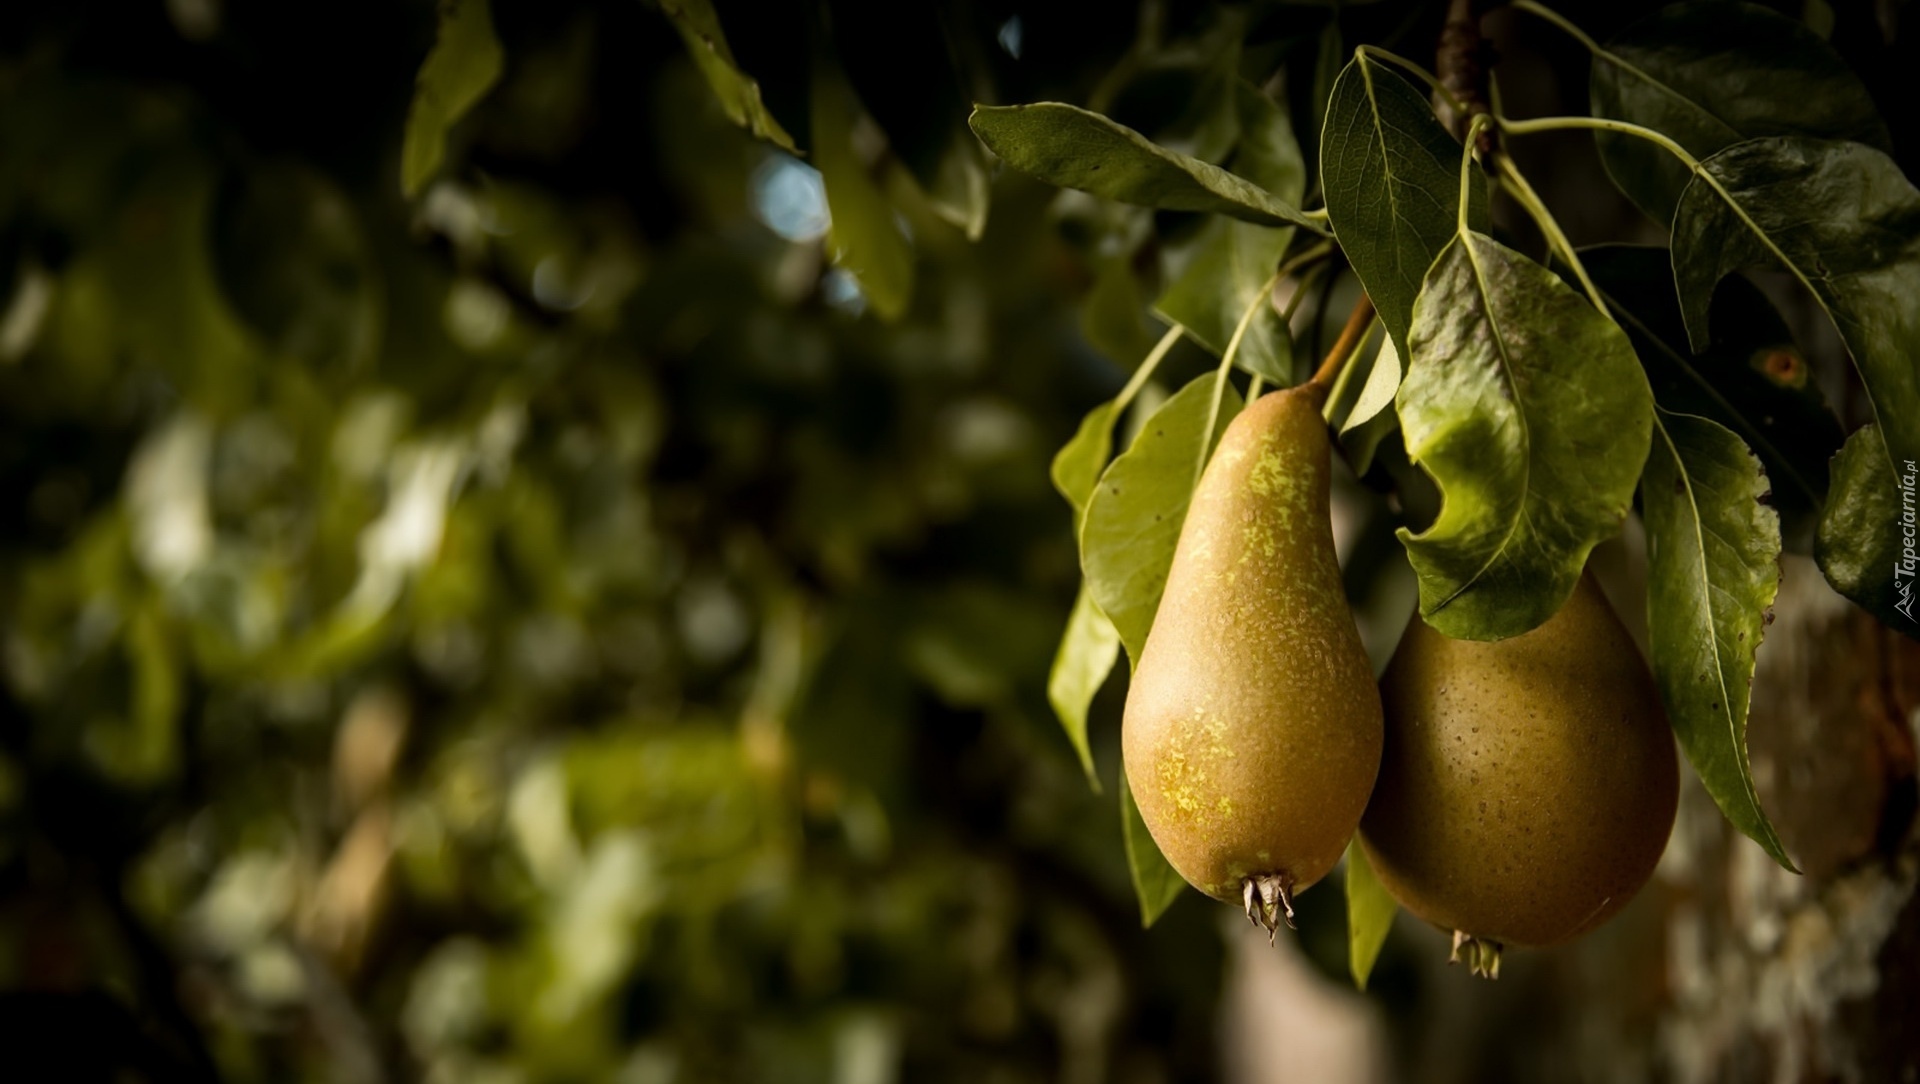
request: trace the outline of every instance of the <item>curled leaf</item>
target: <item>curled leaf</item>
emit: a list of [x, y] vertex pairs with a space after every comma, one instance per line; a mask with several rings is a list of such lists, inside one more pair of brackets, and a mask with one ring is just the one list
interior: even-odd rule
[[1443, 496], [1438, 518], [1422, 533], [1399, 532], [1419, 581], [1420, 613], [1427, 623], [1449, 637], [1492, 641], [1531, 630], [1556, 612], [1571, 593], [1592, 548], [1622, 525], [1647, 454], [1652, 422], [1651, 392], [1624, 332], [1546, 269], [1485, 236], [1468, 230], [1437, 259], [1414, 306], [1410, 363], [1396, 400], [1409, 457], [1431, 476]]

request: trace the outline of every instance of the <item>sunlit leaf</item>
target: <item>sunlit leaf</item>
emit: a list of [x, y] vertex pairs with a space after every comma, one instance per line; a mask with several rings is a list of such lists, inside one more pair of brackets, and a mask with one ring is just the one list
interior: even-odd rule
[[[1393, 340], [1389, 337], [1383, 339], [1379, 348], [1372, 356], [1358, 394], [1339, 425], [1339, 431], [1343, 434], [1349, 433], [1372, 420], [1392, 405], [1403, 377], [1403, 366]], [[1357, 363], [1361, 359], [1356, 358], [1351, 364]]]
[[1920, 565], [1916, 526], [1920, 465], [1913, 459], [1890, 460], [1879, 425], [1868, 425], [1853, 433], [1833, 462], [1831, 491], [1819, 528], [1815, 554], [1821, 569], [1835, 589], [1875, 615], [1884, 625], [1920, 640]]
[[1074, 509], [1076, 525], [1080, 522], [1095, 485], [1108, 463], [1112, 447], [1112, 431], [1115, 418], [1115, 402], [1109, 401], [1096, 406], [1085, 415], [1074, 436], [1056, 453], [1051, 466], [1051, 477], [1056, 488]]
[[1212, 435], [1206, 432], [1215, 381], [1210, 373], [1192, 380], [1149, 418], [1131, 447], [1111, 464], [1101, 476], [1088, 503], [1081, 533], [1083, 571], [1094, 602], [1109, 618], [1136, 665], [1161, 596], [1192, 492], [1203, 444], [1217, 438], [1240, 408], [1239, 396], [1229, 386]]
[[[1801, 23], [1757, 5], [1733, 0], [1705, 0], [1669, 6], [1629, 27], [1593, 59], [1590, 90], [1594, 115], [1633, 122], [1663, 132], [1701, 159], [1749, 137], [1799, 135], [1844, 139], [1888, 149], [1890, 137], [1865, 87], [1828, 44]], [[1650, 217], [1667, 225], [1690, 178], [1687, 168], [1661, 148], [1627, 135], [1603, 131], [1595, 134], [1603, 162], [1618, 186]]]
[[1119, 638], [1110, 621], [1096, 607], [1084, 583], [1077, 596], [1069, 621], [1054, 658], [1048, 681], [1048, 697], [1079, 758], [1091, 784], [1098, 790], [1099, 785], [1087, 736], [1087, 712], [1092, 700], [1108, 677], [1117, 659], [1120, 647]]
[[1398, 910], [1398, 904], [1379, 880], [1357, 836], [1347, 847], [1345, 862], [1345, 891], [1348, 928], [1350, 973], [1357, 988], [1364, 991], [1373, 967], [1385, 943]]
[[503, 72], [504, 53], [494, 33], [488, 0], [441, 0], [438, 39], [420, 69], [406, 126], [402, 160], [402, 189], [408, 197], [416, 196], [439, 170], [444, 158], [447, 133], [491, 88]]
[[825, 187], [831, 222], [829, 239], [835, 261], [855, 276], [876, 314], [887, 320], [898, 319], [905, 311], [913, 293], [914, 253], [896, 221], [896, 214], [854, 148], [853, 125], [858, 106], [845, 84], [835, 74], [822, 72], [814, 81], [812, 103], [813, 160]]
[[1647, 382], [1625, 334], [1549, 271], [1483, 235], [1468, 230], [1438, 258], [1415, 304], [1409, 369], [1396, 399], [1408, 454], [1436, 482], [1444, 501], [1436, 521], [1420, 534], [1399, 530], [1419, 582], [1420, 612], [1427, 623], [1450, 637], [1489, 640], [1527, 632], [1555, 613], [1571, 593], [1593, 546], [1619, 530], [1649, 448], [1652, 402]]
[[1651, 664], [1670, 720], [1683, 751], [1728, 819], [1789, 870], [1793, 867], [1755, 792], [1746, 746], [1747, 717], [1757, 648], [1765, 632], [1779, 580], [1780, 538], [1777, 515], [1765, 502], [1770, 486], [1759, 461], [1737, 436], [1708, 418], [1660, 412], [1641, 487], [1642, 515], [1648, 538], [1648, 611]]
[[[1296, 232], [1292, 227], [1270, 228], [1217, 216], [1204, 226], [1181, 273], [1155, 305], [1160, 314], [1187, 329], [1191, 336], [1216, 354], [1223, 354], [1242, 318], [1266, 286]], [[1283, 200], [1297, 204], [1305, 191], [1304, 162], [1285, 111], [1258, 89], [1243, 81], [1237, 83], [1241, 138], [1233, 163], [1234, 170]], [[1243, 337], [1234, 361], [1242, 368], [1281, 386], [1293, 383], [1291, 338], [1270, 304], [1259, 309]]]
[[1060, 102], [1000, 107], [976, 106], [969, 123], [984, 144], [1011, 167], [1060, 187], [1080, 189], [1115, 201], [1169, 210], [1214, 212], [1264, 226], [1300, 225], [1321, 233], [1320, 225], [1250, 181], [1195, 158], [1160, 147], [1134, 131], [1096, 113]]
[[662, 9], [672, 21], [729, 119], [754, 135], [792, 153], [798, 152], [792, 139], [764, 105], [759, 84], [741, 71], [723, 33], [710, 0], [660, 0]]
[[1140, 909], [1142, 928], [1151, 927], [1186, 888], [1186, 883], [1167, 861], [1154, 842], [1134, 801], [1124, 770], [1120, 774], [1119, 797], [1125, 850]]

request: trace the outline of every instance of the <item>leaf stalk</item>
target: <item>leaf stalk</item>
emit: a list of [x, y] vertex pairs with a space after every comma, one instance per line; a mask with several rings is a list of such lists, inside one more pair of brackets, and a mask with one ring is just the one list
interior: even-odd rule
[[1609, 310], [1602, 294], [1590, 277], [1578, 254], [1543, 201], [1510, 157], [1505, 152], [1496, 152], [1494, 162], [1509, 190], [1534, 220], [1551, 245], [1569, 265], [1595, 308], [1604, 315], [1609, 315]]

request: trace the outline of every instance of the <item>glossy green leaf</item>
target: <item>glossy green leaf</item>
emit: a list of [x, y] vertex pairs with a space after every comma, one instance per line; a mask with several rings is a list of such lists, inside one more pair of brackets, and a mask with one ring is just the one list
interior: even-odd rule
[[862, 288], [875, 314], [888, 321], [900, 318], [911, 299], [914, 274], [913, 250], [897, 225], [895, 213], [854, 148], [852, 129], [858, 107], [845, 83], [832, 73], [821, 73], [813, 85], [811, 121], [814, 163], [825, 187], [831, 223], [829, 241], [835, 262], [852, 274]]
[[491, 88], [501, 75], [505, 57], [493, 29], [488, 0], [441, 0], [437, 41], [420, 69], [405, 130], [402, 160], [402, 189], [409, 198], [418, 194], [439, 170], [444, 158], [447, 133]]
[[1743, 266], [1783, 262], [1821, 302], [1847, 347], [1862, 378], [1894, 463], [1920, 456], [1920, 305], [1920, 194], [1888, 155], [1860, 144], [1786, 137], [1743, 142], [1707, 159], [1701, 166], [1717, 185], [1696, 177], [1682, 197], [1673, 226], [1673, 264], [1689, 339], [1696, 351], [1711, 344], [1708, 299], [1720, 278]]
[[1195, 468], [1203, 447], [1224, 430], [1240, 407], [1239, 397], [1229, 386], [1212, 435], [1206, 432], [1215, 382], [1212, 374], [1204, 374], [1186, 385], [1149, 418], [1129, 449], [1105, 469], [1087, 505], [1081, 534], [1082, 566], [1094, 602], [1110, 619], [1136, 665], [1161, 597], [1195, 481]]
[[[1461, 145], [1437, 122], [1425, 95], [1365, 54], [1351, 60], [1334, 85], [1321, 140], [1321, 187], [1333, 229], [1403, 358], [1410, 356], [1407, 341], [1416, 299], [1429, 268], [1457, 231]], [[1483, 177], [1477, 170], [1470, 175], [1469, 223], [1480, 230], [1486, 227], [1486, 197]]]
[[1380, 881], [1357, 837], [1347, 847], [1345, 862], [1345, 890], [1348, 926], [1350, 973], [1358, 990], [1364, 991], [1372, 969], [1385, 943], [1398, 910], [1398, 904]]
[[[1647, 126], [1668, 135], [1701, 159], [1750, 137], [1801, 135], [1849, 140], [1887, 149], [1889, 136], [1865, 87], [1828, 44], [1804, 25], [1758, 5], [1730, 0], [1674, 4], [1631, 26], [1593, 58], [1590, 89], [1593, 114]], [[1631, 136], [1603, 131], [1595, 134], [1604, 165], [1615, 182], [1650, 218], [1667, 225], [1690, 176], [1688, 169], [1663, 149]]]
[[1056, 186], [1079, 189], [1115, 201], [1162, 209], [1218, 213], [1263, 226], [1299, 225], [1321, 233], [1320, 225], [1249, 180], [1192, 157], [1156, 145], [1138, 133], [1096, 113], [1060, 102], [1000, 107], [976, 106], [969, 123], [983, 143], [1010, 166]]
[[1186, 883], [1167, 861], [1153, 840], [1135, 803], [1124, 770], [1120, 774], [1119, 796], [1125, 851], [1140, 908], [1142, 928], [1150, 928], [1186, 888]]
[[1110, 674], [1118, 656], [1121, 641], [1111, 623], [1093, 602], [1090, 593], [1083, 582], [1050, 670], [1047, 690], [1049, 701], [1076, 751], [1089, 781], [1097, 791], [1099, 787], [1087, 735], [1087, 716], [1089, 705]]
[[1414, 309], [1409, 367], [1396, 401], [1409, 455], [1434, 481], [1444, 498], [1438, 518], [1421, 534], [1399, 530], [1419, 582], [1420, 614], [1432, 627], [1453, 638], [1492, 640], [1528, 632], [1556, 612], [1569, 596], [1594, 545], [1613, 534], [1624, 520], [1648, 450], [1652, 420], [1651, 391], [1624, 333], [1548, 270], [1483, 235], [1468, 231], [1442, 253], [1429, 273]]
[[1920, 465], [1912, 458], [1890, 460], [1879, 425], [1868, 425], [1851, 435], [1832, 465], [1832, 488], [1819, 529], [1815, 555], [1822, 570], [1835, 589], [1875, 615], [1884, 625], [1920, 640], [1920, 586], [1916, 586], [1920, 531], [1916, 531], [1916, 484], [1920, 482]]
[[1729, 821], [1791, 871], [1792, 865], [1755, 792], [1746, 746], [1747, 720], [1756, 651], [1764, 635], [1779, 582], [1780, 535], [1777, 514], [1765, 503], [1770, 484], [1759, 460], [1735, 434], [1710, 419], [1661, 411], [1641, 485], [1642, 516], [1648, 539], [1648, 611], [1651, 663], [1667, 714], [1687, 758]]
[[[1217, 354], [1223, 354], [1245, 312], [1267, 287], [1275, 268], [1295, 235], [1293, 227], [1270, 228], [1217, 216], [1203, 226], [1184, 269], [1157, 302], [1156, 309], [1165, 318], [1183, 326], [1193, 338]], [[1236, 171], [1285, 201], [1298, 204], [1305, 191], [1305, 170], [1300, 149], [1285, 110], [1244, 79], [1238, 83], [1241, 141], [1233, 162]], [[1293, 384], [1291, 338], [1278, 313], [1270, 305], [1261, 307], [1243, 337], [1234, 361], [1242, 368], [1281, 386]]]
[[661, 8], [671, 20], [728, 118], [757, 137], [792, 153], [799, 153], [793, 140], [765, 106], [758, 83], [741, 71], [728, 44], [710, 0], [660, 0]]
[[1089, 343], [1116, 363], [1132, 365], [1152, 349], [1155, 337], [1147, 322], [1145, 301], [1128, 256], [1115, 256], [1101, 261], [1081, 313], [1082, 331]]
[[1730, 275], [1717, 286], [1712, 302], [1712, 338], [1705, 352], [1692, 355], [1673, 282], [1669, 251], [1663, 248], [1617, 245], [1583, 250], [1582, 260], [1638, 352], [1660, 407], [1670, 411], [1709, 418], [1732, 430], [1760, 458], [1774, 487], [1773, 502], [1786, 527], [1814, 517], [1827, 493], [1829, 461], [1845, 437], [1794, 343], [1786, 324], [1762, 292], [1742, 276]]

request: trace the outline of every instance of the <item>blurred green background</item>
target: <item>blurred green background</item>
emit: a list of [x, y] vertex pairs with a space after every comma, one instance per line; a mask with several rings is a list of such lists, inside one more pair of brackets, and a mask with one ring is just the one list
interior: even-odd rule
[[[432, 3], [11, 3], [0, 16], [0, 517], [0, 738], [0, 1007], [14, 1050], [58, 1057], [58, 1080], [137, 1070], [135, 1079], [829, 1081], [1163, 1078], [1211, 1072], [1221, 952], [1209, 908], [1184, 906], [1150, 936], [1139, 930], [1111, 796], [1092, 795], [1046, 704], [1044, 678], [1078, 575], [1067, 510], [1046, 481], [1050, 452], [1127, 373], [1079, 335], [1089, 253], [1046, 216], [1054, 191], [1007, 181], [976, 244], [883, 167], [919, 257], [911, 310], [885, 325], [825, 257], [818, 175], [729, 123], [664, 14], [640, 3], [494, 4], [506, 72], [453, 139], [444, 175], [412, 202], [399, 188], [401, 139], [417, 70], [435, 40]], [[1039, 68], [1067, 95], [1128, 45], [1130, 15]], [[764, 16], [807, 31], [802, 7], [767, 4]], [[1013, 13], [975, 11], [986, 45]], [[746, 32], [739, 52], [780, 50], [779, 36]]]
[[[444, 166], [410, 199], [400, 185], [406, 119], [439, 16], [428, 0], [303, 4], [200, 0], [17, 1], [0, 8], [0, 1017], [7, 1079], [359, 1081], [1141, 1081], [1300, 1079], [1256, 1051], [1321, 1033], [1296, 995], [1345, 982], [1346, 935], [1337, 881], [1306, 895], [1285, 998], [1230, 962], [1250, 944], [1232, 912], [1190, 895], [1143, 932], [1116, 817], [1118, 680], [1094, 704], [1095, 793], [1046, 703], [1046, 674], [1079, 577], [1068, 508], [1048, 484], [1047, 462], [1089, 407], [1113, 395], [1157, 332], [1144, 313], [1164, 252], [1198, 230], [1198, 218], [1110, 207], [990, 169], [963, 127], [967, 101], [1091, 101], [1179, 146], [1207, 147], [1207, 117], [1186, 113], [1232, 37], [1242, 67], [1276, 72], [1309, 149], [1315, 98], [1344, 41], [1432, 42], [1440, 5], [1390, 0], [1333, 16], [1318, 5], [1112, 5], [1109, 19], [1013, 0], [721, 2], [730, 47], [796, 143], [809, 147], [808, 80], [839, 72], [873, 116], [852, 127], [850, 153], [911, 245], [912, 284], [896, 319], [831, 260], [820, 174], [732, 123], [657, 2], [494, 0], [501, 78], [449, 136]], [[1436, 987], [1438, 934], [1407, 947], [1405, 921], [1376, 972], [1371, 1004], [1346, 993], [1336, 1020], [1422, 1079], [1499, 1079], [1556, 1040], [1518, 1025], [1575, 1004], [1524, 960], [1471, 1027]], [[1412, 602], [1385, 504], [1346, 478], [1340, 530], [1371, 650], [1383, 656]], [[1354, 291], [1350, 275], [1295, 325], [1305, 353], [1336, 332]], [[1636, 228], [1611, 196], [1578, 219], [1588, 232]], [[1175, 388], [1214, 359], [1182, 345], [1159, 375]], [[1651, 5], [1615, 4], [1577, 16], [1601, 33]], [[1562, 40], [1522, 57], [1537, 77], [1569, 62]], [[1648, 927], [1625, 917], [1600, 954]]]

